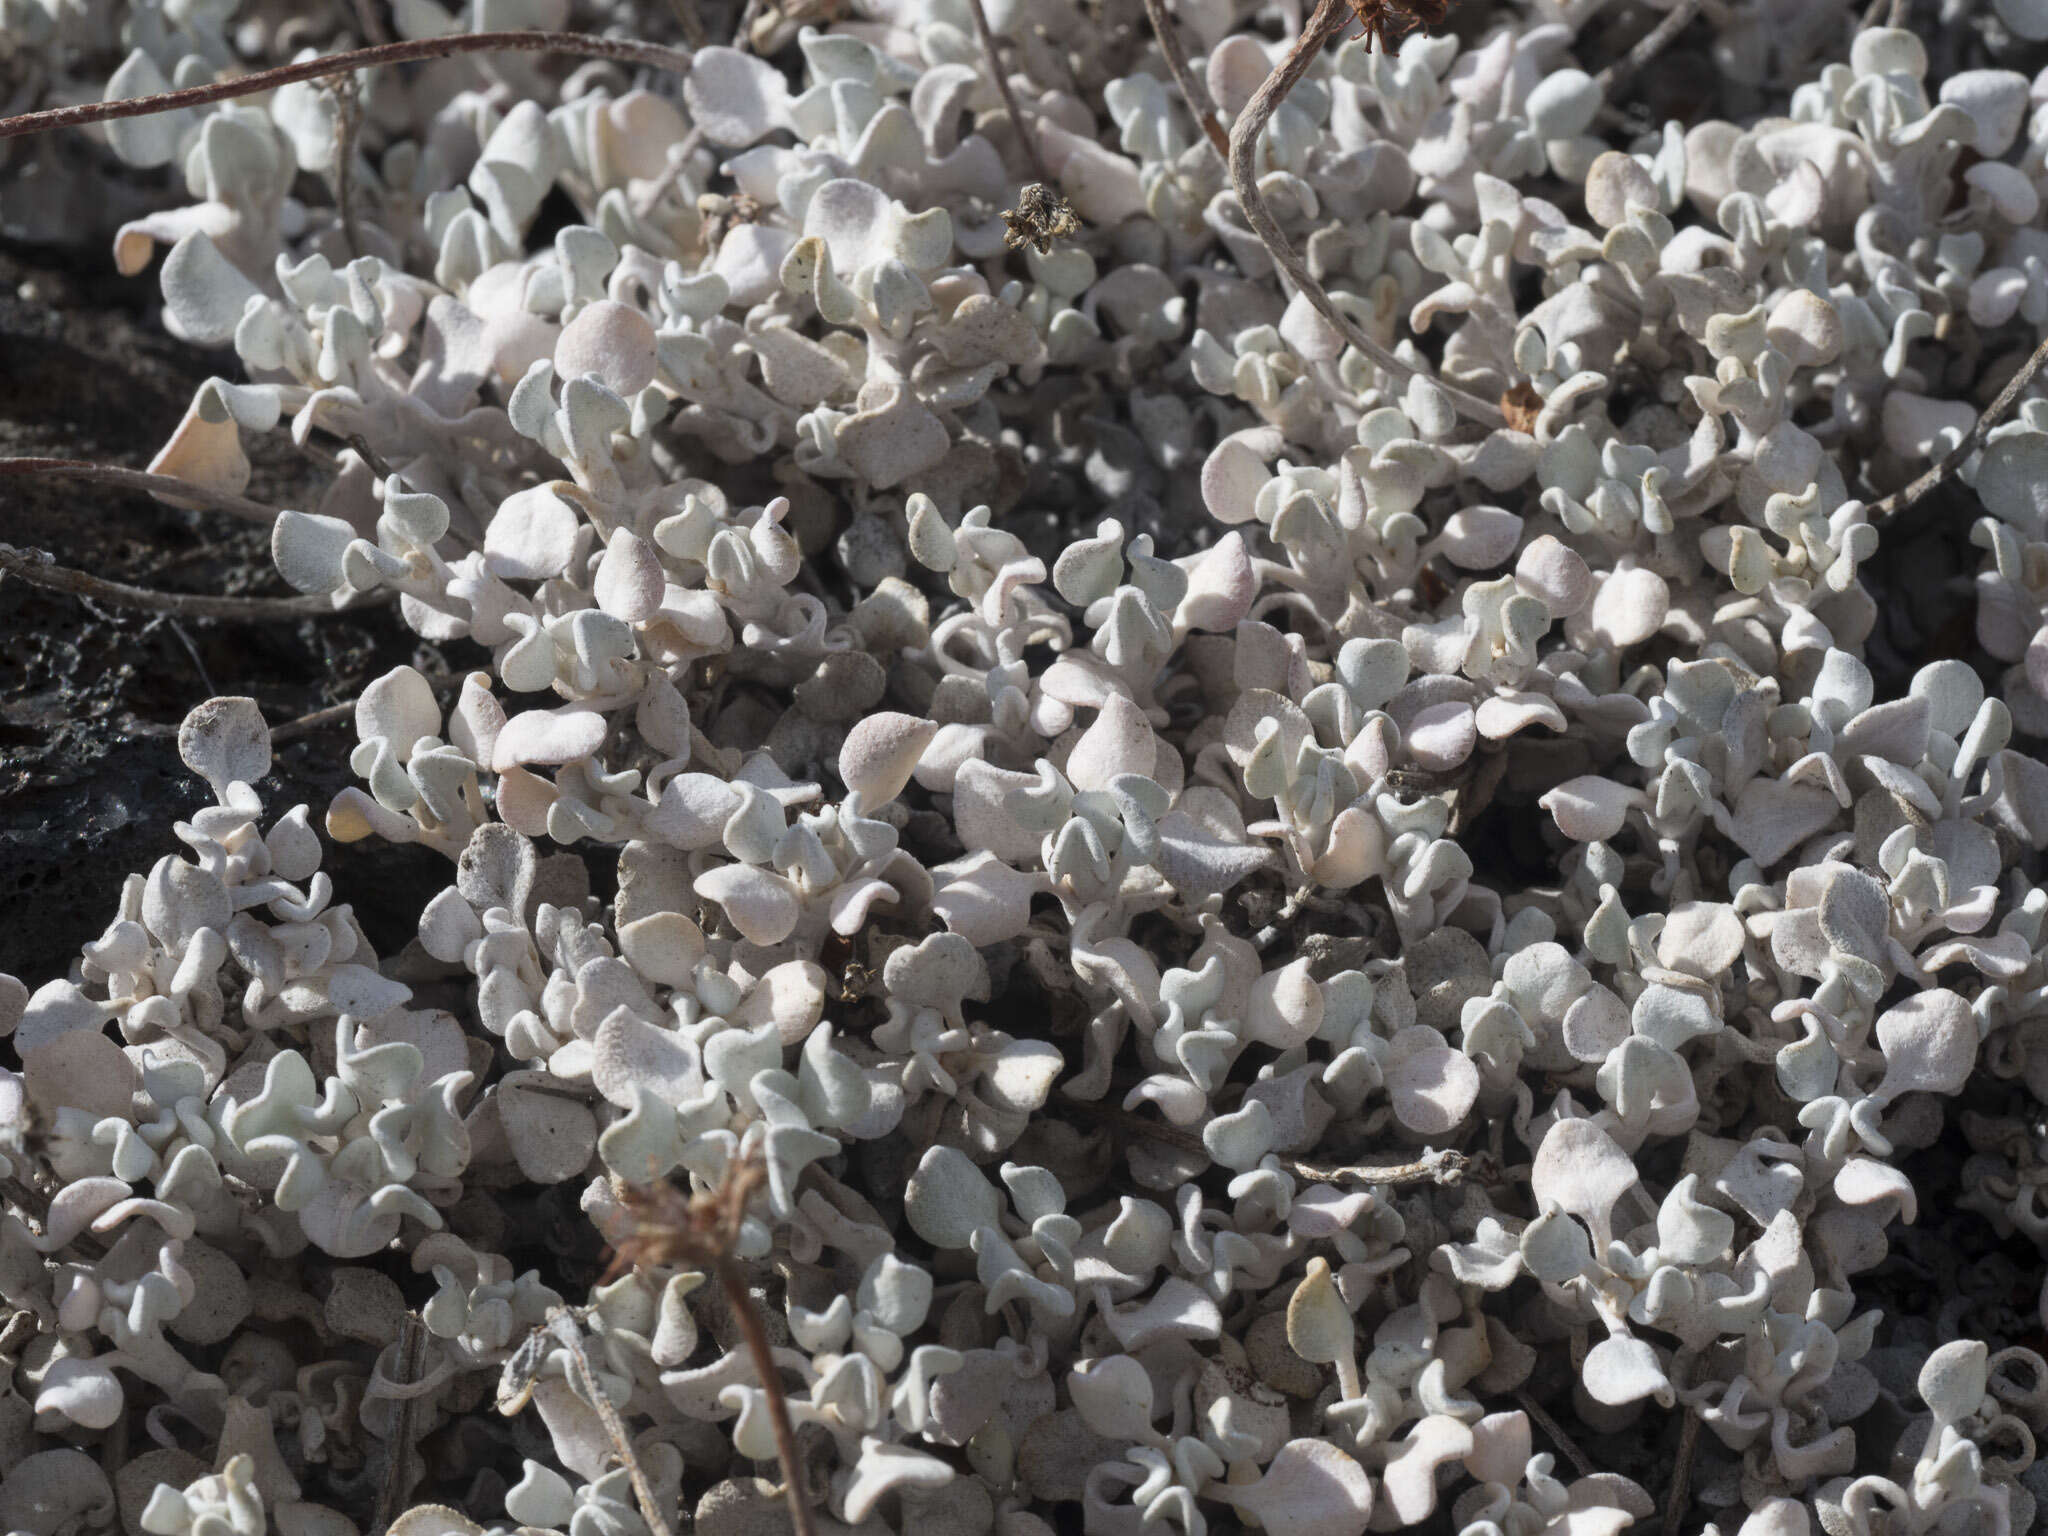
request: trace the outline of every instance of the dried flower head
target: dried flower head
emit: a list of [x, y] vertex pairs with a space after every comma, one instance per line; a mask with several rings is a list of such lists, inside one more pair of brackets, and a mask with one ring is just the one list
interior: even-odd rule
[[1025, 184], [1020, 193], [1017, 208], [1004, 210], [1002, 216], [1007, 227], [1004, 243], [1013, 250], [1030, 244], [1043, 256], [1051, 253], [1056, 241], [1077, 234], [1081, 227], [1080, 219], [1061, 192], [1040, 182]]
[[1360, 36], [1370, 47], [1376, 45], [1380, 52], [1387, 52], [1389, 28], [1396, 37], [1417, 27], [1430, 28], [1442, 25], [1455, 0], [1348, 0], [1363, 29]]
[[1501, 394], [1499, 403], [1507, 425], [1514, 430], [1532, 435], [1544, 401], [1527, 380], [1520, 380]]
[[629, 1229], [613, 1243], [613, 1258], [604, 1278], [606, 1283], [631, 1269], [682, 1268], [713, 1270], [734, 1251], [751, 1197], [768, 1179], [766, 1167], [758, 1158], [735, 1158], [730, 1161], [718, 1186], [691, 1194], [666, 1179], [642, 1185], [619, 1184], [620, 1201], [632, 1221]]
[[757, 198], [746, 192], [736, 192], [729, 195], [720, 193], [706, 193], [697, 198], [697, 209], [703, 220], [702, 235], [708, 249], [716, 250], [721, 246], [727, 233], [737, 226], [758, 224], [766, 212]]

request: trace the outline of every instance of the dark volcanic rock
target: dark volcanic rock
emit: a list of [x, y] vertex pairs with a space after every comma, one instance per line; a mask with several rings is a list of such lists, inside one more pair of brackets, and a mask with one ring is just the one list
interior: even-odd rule
[[[218, 691], [254, 695], [274, 726], [353, 695], [378, 672], [409, 660], [440, 667], [387, 609], [267, 625], [170, 618], [104, 607], [0, 577], [0, 969], [34, 982], [67, 973], [81, 943], [97, 936], [114, 911], [124, 876], [179, 848], [171, 826], [207, 798], [176, 756], [176, 729], [187, 710]], [[145, 468], [208, 373], [238, 368], [232, 356], [203, 357], [164, 335], [155, 319], [155, 273], [126, 282], [89, 257], [0, 255], [0, 455], [78, 458]], [[219, 514], [179, 510], [141, 496], [50, 478], [0, 477], [0, 542], [50, 551], [60, 563], [144, 587], [193, 592], [282, 595], [288, 591], [270, 566], [265, 531]], [[375, 889], [381, 900], [359, 913], [380, 951], [392, 951], [411, 933], [419, 904], [442, 877], [435, 854], [376, 845], [329, 852], [339, 898]], [[346, 720], [279, 747], [274, 775], [261, 787], [273, 815], [305, 800], [319, 824], [329, 797], [348, 781]], [[318, 499], [327, 472], [294, 451], [283, 432], [249, 444], [256, 470], [248, 495], [275, 506], [308, 506]]]

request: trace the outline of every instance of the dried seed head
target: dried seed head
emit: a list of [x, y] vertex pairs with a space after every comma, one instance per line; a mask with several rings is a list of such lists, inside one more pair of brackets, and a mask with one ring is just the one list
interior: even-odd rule
[[1012, 250], [1030, 244], [1042, 255], [1049, 255], [1056, 240], [1079, 234], [1081, 222], [1060, 192], [1034, 181], [1022, 187], [1018, 208], [1004, 211], [1002, 215], [1007, 227], [1006, 243]]
[[718, 1187], [691, 1195], [664, 1179], [645, 1185], [623, 1185], [619, 1196], [634, 1224], [616, 1243], [606, 1283], [632, 1268], [712, 1268], [736, 1246], [748, 1202], [767, 1177], [766, 1168], [756, 1159], [733, 1159]]
[[1379, 51], [1388, 52], [1389, 27], [1396, 36], [1418, 27], [1425, 29], [1441, 25], [1449, 13], [1453, 0], [1349, 0], [1363, 28], [1361, 36], [1378, 45]]
[[1523, 379], [1502, 393], [1499, 403], [1508, 426], [1515, 431], [1532, 434], [1543, 403], [1542, 399], [1528, 381]]

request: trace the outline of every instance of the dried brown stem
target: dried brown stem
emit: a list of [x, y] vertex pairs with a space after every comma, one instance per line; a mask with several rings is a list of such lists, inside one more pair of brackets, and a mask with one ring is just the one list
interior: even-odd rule
[[354, 168], [355, 140], [361, 124], [361, 105], [357, 77], [351, 72], [334, 78], [329, 88], [334, 92], [336, 104], [336, 130], [334, 192], [347, 256], [352, 260], [364, 253], [354, 202]]
[[[49, 1198], [41, 1194], [23, 1177], [0, 1179], [0, 1209], [4, 1209], [4, 1202], [12, 1202], [46, 1233], [49, 1229]], [[58, 1252], [73, 1248], [94, 1259], [104, 1257], [110, 1245], [88, 1227], [74, 1235]]]
[[1617, 86], [1624, 83], [1659, 53], [1688, 26], [1701, 8], [1702, 0], [1679, 0], [1662, 20], [1622, 56], [1598, 72], [1594, 78], [1603, 91], [1603, 100], [1610, 100]]
[[[356, 705], [360, 705], [360, 698], [344, 698], [340, 704], [318, 709], [293, 721], [287, 721], [270, 731], [270, 741], [289, 741], [331, 725], [337, 725], [356, 717]], [[431, 688], [452, 688], [468, 676], [467, 672], [426, 672], [426, 687]], [[527, 1094], [539, 1094], [541, 1087], [528, 1087]]]
[[687, 44], [694, 49], [704, 47], [709, 41], [701, 19], [697, 14], [695, 0], [670, 0], [670, 7]]
[[713, 1267], [764, 1390], [785, 1486], [785, 1497], [796, 1536], [815, 1536], [815, 1530], [801, 1484], [795, 1435], [766, 1329], [747, 1287], [746, 1277], [728, 1251], [717, 1256]]
[[12, 475], [75, 479], [132, 490], [223, 512], [266, 527], [275, 522], [277, 510], [241, 496], [196, 485], [172, 477], [81, 460], [34, 457], [0, 458], [0, 476]]
[[391, 31], [377, 7], [376, 0], [353, 0], [353, 10], [358, 29], [366, 43], [372, 45], [384, 45], [394, 40]]
[[1899, 516], [1929, 494], [1975, 452], [1982, 448], [1991, 431], [2007, 417], [2020, 396], [2033, 382], [2048, 359], [2048, 341], [2043, 341], [2013, 376], [1963, 440], [1931, 468], [1906, 485], [1870, 505], [1865, 516], [1874, 524]]
[[1049, 181], [1047, 172], [1031, 129], [1019, 109], [1001, 59], [997, 40], [987, 18], [983, 0], [968, 0], [968, 6], [1007, 114], [1033, 171], [1033, 180], [1042, 183]]
[[689, 157], [702, 139], [702, 128], [692, 126], [678, 150], [671, 153], [667, 167], [632, 204], [634, 215], [643, 219], [649, 217], [662, 199], [686, 171]]
[[614, 1240], [614, 1258], [606, 1279], [632, 1268], [688, 1266], [714, 1274], [723, 1291], [766, 1398], [795, 1536], [814, 1536], [814, 1527], [803, 1495], [795, 1437], [770, 1341], [747, 1287], [745, 1275], [732, 1256], [742, 1230], [748, 1201], [768, 1176], [758, 1157], [730, 1160], [718, 1185], [690, 1196], [662, 1178], [640, 1186], [617, 1181], [614, 1187], [629, 1222]]
[[[1337, 306], [1309, 270], [1269, 210], [1258, 186], [1256, 155], [1259, 138], [1275, 110], [1296, 85], [1325, 44], [1344, 30], [1352, 15], [1346, 0], [1320, 0], [1286, 58], [1263, 82], [1231, 128], [1228, 157], [1232, 181], [1248, 223], [1285, 276], [1341, 335], [1376, 366], [1405, 383], [1421, 373], [1367, 334]], [[1506, 425], [1500, 406], [1440, 380], [1432, 380], [1461, 415], [1491, 427]]]
[[1305, 910], [1337, 915], [1344, 911], [1344, 903], [1336, 898], [1318, 895], [1313, 884], [1305, 883], [1290, 890], [1284, 903], [1270, 921], [1251, 937], [1255, 949], [1263, 953], [1285, 936], [1289, 925]]
[[642, 1513], [653, 1536], [673, 1536], [673, 1531], [647, 1478], [623, 1422], [596, 1374], [580, 1324], [568, 1308], [555, 1308], [549, 1315], [550, 1332], [565, 1347], [574, 1386], [592, 1405], [621, 1464], [626, 1468]]
[[1465, 1154], [1451, 1149], [1425, 1151], [1422, 1157], [1400, 1164], [1325, 1165], [1308, 1163], [1285, 1157], [1279, 1159], [1283, 1168], [1304, 1181], [1387, 1186], [1422, 1184], [1448, 1186], [1460, 1183], [1469, 1164]]
[[1526, 1388], [1516, 1389], [1515, 1396], [1518, 1404], [1529, 1417], [1559, 1449], [1581, 1477], [1593, 1476], [1595, 1468], [1566, 1431], [1534, 1398]]
[[[352, 720], [359, 703], [359, 699], [350, 699], [297, 717], [272, 729], [270, 735], [273, 744], [289, 741], [327, 726]], [[460, 684], [467, 673], [425, 673], [425, 681], [437, 691]], [[536, 1086], [530, 1086], [526, 1091], [537, 1092], [546, 1091]]]
[[359, 701], [349, 700], [300, 716], [271, 730], [272, 742], [288, 741], [331, 724], [339, 723], [352, 718]]
[[735, 50], [750, 51], [752, 45], [751, 34], [754, 23], [761, 11], [761, 0], [746, 0], [738, 20], [731, 45]]
[[1228, 163], [1230, 150], [1229, 139], [1206, 85], [1194, 72], [1163, 0], [1144, 0], [1146, 12], [1166, 62], [1185, 104], [1219, 155]]
[[347, 446], [355, 451], [379, 480], [387, 480], [393, 477], [396, 473], [361, 433], [348, 435], [344, 440]]
[[24, 1308], [8, 1313], [4, 1324], [0, 1324], [0, 1360], [12, 1364], [17, 1362], [20, 1354], [30, 1340], [36, 1337], [39, 1332], [34, 1315]]
[[[1470, 1163], [1462, 1152], [1447, 1149], [1425, 1152], [1423, 1156], [1409, 1162], [1394, 1164], [1321, 1164], [1275, 1155], [1280, 1168], [1304, 1182], [1391, 1186], [1426, 1184], [1445, 1186], [1460, 1183]], [[1073, 1100], [1068, 1102], [1083, 1112], [1163, 1144], [1206, 1157], [1210, 1155], [1200, 1137], [1166, 1123], [1152, 1120], [1120, 1108], [1093, 1101]]]
[[[389, 1460], [386, 1480], [378, 1491], [371, 1528], [374, 1536], [383, 1536], [407, 1505], [413, 1481], [412, 1471], [421, 1397], [409, 1395], [397, 1398], [387, 1451]], [[425, 1373], [425, 1358], [429, 1334], [417, 1314], [409, 1311], [402, 1321], [398, 1341], [395, 1379], [403, 1386], [420, 1383]]]
[[1689, 1481], [1701, 1424], [1699, 1414], [1687, 1404], [1674, 1470], [1668, 1493], [1662, 1525], [1663, 1536], [1678, 1536], [1683, 1526], [1689, 1493]]
[[606, 59], [684, 74], [693, 64], [689, 52], [654, 44], [573, 33], [529, 31], [493, 31], [395, 42], [311, 59], [208, 84], [120, 100], [57, 107], [0, 119], [0, 140], [58, 129], [177, 110], [270, 91], [285, 84], [322, 78], [359, 69], [472, 53], [537, 52]]
[[[189, 617], [258, 622], [290, 620], [339, 612], [325, 597], [259, 598], [165, 592], [112, 581], [59, 565], [47, 551], [19, 548], [0, 542], [0, 573], [17, 577], [32, 586], [142, 611]], [[358, 607], [388, 600], [392, 594], [380, 592]]]

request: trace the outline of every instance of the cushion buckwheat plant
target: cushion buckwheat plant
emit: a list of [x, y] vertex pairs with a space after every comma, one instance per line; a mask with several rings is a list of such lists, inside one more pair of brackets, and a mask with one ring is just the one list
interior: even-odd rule
[[[118, 270], [160, 286], [165, 329], [221, 360], [152, 466], [154, 490], [249, 516], [250, 448], [274, 433], [325, 465], [316, 501], [259, 509], [293, 613], [370, 605], [468, 670], [387, 672], [354, 705], [349, 787], [323, 805], [265, 806], [271, 730], [249, 697], [201, 703], [178, 744], [213, 801], [173, 826], [65, 975], [0, 979], [0, 1531], [38, 1536], [774, 1536], [1281, 1535], [2019, 1536], [2036, 1525], [2048, 1404], [2048, 410], [2048, 7], [2036, 0], [1679, 0], [1322, 0], [861, 0], [662, 10], [590, 0], [377, 0], [307, 16], [269, 0], [0, 0], [0, 224], [37, 228], [25, 199], [119, 187]], [[446, 876], [401, 952], [378, 955], [322, 853], [364, 839], [422, 846]], [[133, 599], [7, 548], [17, 579]], [[1949, 586], [1911, 557], [1932, 536], [1960, 554]]]

